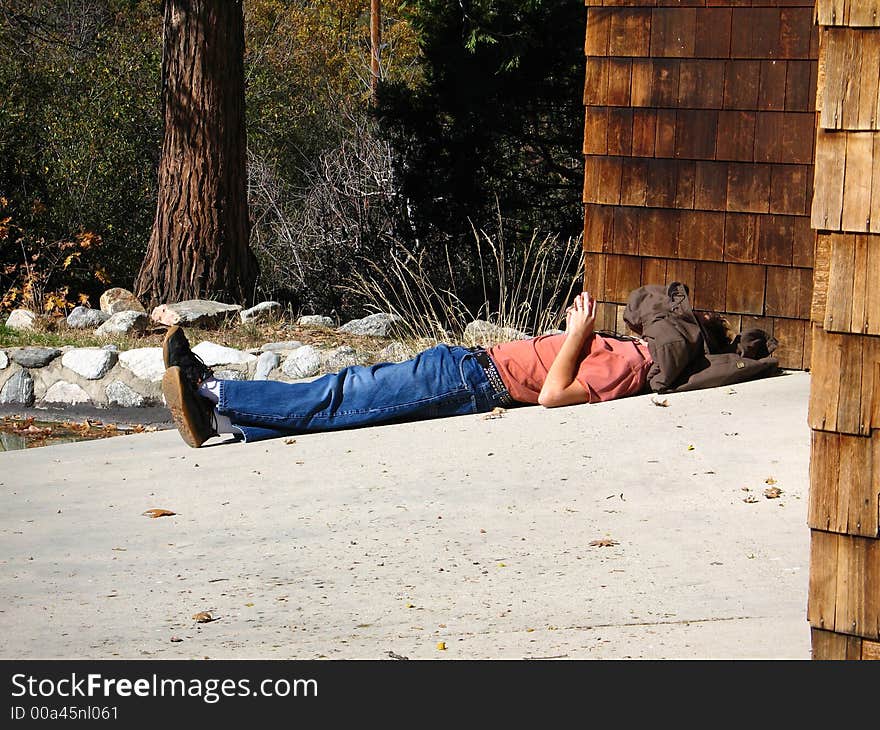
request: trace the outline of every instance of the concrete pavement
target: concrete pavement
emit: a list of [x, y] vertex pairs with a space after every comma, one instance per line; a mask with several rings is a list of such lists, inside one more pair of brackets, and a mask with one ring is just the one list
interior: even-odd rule
[[[810, 374], [795, 371], [776, 378], [710, 390], [548, 410], [538, 407], [510, 410], [497, 419], [471, 416], [261, 442], [188, 449], [173, 430], [0, 454], [0, 658], [646, 658], [810, 658], [809, 628], [806, 620], [809, 544], [807, 514], [809, 435], [806, 418]], [[154, 519], [141, 514], [154, 507], [177, 513]], [[778, 499], [766, 499], [767, 479], [783, 491]], [[207, 610], [216, 620], [197, 624], [192, 615]]]

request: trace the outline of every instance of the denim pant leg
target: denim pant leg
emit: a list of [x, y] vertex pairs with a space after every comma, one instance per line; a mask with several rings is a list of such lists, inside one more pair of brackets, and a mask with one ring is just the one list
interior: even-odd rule
[[287, 383], [276, 381], [220, 381], [218, 412], [227, 416], [242, 432], [247, 442], [288, 435], [482, 412], [494, 407], [491, 384], [473, 354], [463, 347], [438, 345], [402, 363], [383, 363], [372, 366], [352, 366], [309, 382]]

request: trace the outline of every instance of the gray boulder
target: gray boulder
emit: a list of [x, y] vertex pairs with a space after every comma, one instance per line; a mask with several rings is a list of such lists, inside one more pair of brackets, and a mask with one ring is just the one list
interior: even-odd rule
[[361, 319], [352, 320], [337, 329], [337, 331], [350, 334], [383, 337], [389, 337], [393, 331], [396, 324], [402, 322], [402, 319], [398, 316], [386, 313], [377, 313]]
[[253, 380], [267, 380], [271, 371], [279, 366], [282, 357], [276, 352], [271, 351], [267, 351], [260, 354], [257, 360], [256, 367]]
[[282, 305], [278, 302], [274, 301], [265, 301], [245, 310], [240, 310], [239, 315], [242, 322], [246, 322], [255, 321], [263, 319], [267, 319], [280, 313], [282, 309]]
[[110, 314], [101, 310], [92, 309], [87, 307], [77, 306], [70, 313], [66, 319], [67, 325], [72, 328], [96, 328], [101, 325], [110, 318]]
[[214, 377], [219, 380], [229, 380], [240, 381], [247, 380], [247, 373], [234, 369], [225, 369], [223, 370], [218, 370], [214, 372]]
[[330, 317], [319, 315], [303, 315], [297, 321], [298, 326], [315, 327], [334, 327], [334, 320]]
[[109, 405], [125, 407], [142, 407], [146, 405], [146, 400], [143, 395], [134, 390], [123, 382], [118, 380], [115, 380], [106, 386], [105, 391]]
[[295, 350], [287, 356], [282, 366], [283, 372], [288, 376], [294, 379], [306, 378], [315, 375], [320, 371], [322, 363], [321, 358], [317, 350], [309, 344]]
[[9, 357], [15, 362], [21, 366], [27, 368], [38, 368], [46, 366], [54, 359], [63, 353], [61, 350], [56, 348], [36, 347], [11, 348], [8, 352]]
[[133, 293], [123, 288], [115, 287], [105, 291], [101, 296], [99, 302], [100, 309], [106, 313], [111, 315], [123, 311], [133, 311], [146, 312], [143, 306]]
[[4, 351], [0, 351], [0, 370], [4, 369], [8, 366], [9, 362], [9, 358]]
[[378, 362], [402, 362], [415, 356], [417, 353], [415, 349], [399, 341], [394, 341], [377, 354]]
[[137, 334], [145, 331], [149, 323], [149, 319], [146, 313], [133, 310], [126, 310], [112, 314], [109, 319], [99, 326], [96, 330], [97, 336], [108, 336], [130, 334]]
[[0, 404], [10, 404], [27, 406], [31, 406], [34, 401], [34, 383], [32, 378], [26, 370], [20, 370], [9, 378], [0, 390]]
[[160, 305], [154, 308], [150, 316], [156, 322], [170, 326], [177, 324], [184, 326], [213, 327], [219, 325], [229, 317], [234, 315], [243, 308], [239, 305], [231, 305], [209, 300], [195, 299], [169, 304]]
[[360, 360], [355, 349], [349, 346], [342, 346], [328, 352], [322, 354], [322, 369], [329, 371], [337, 371], [350, 366], [361, 364]]
[[115, 365], [118, 355], [115, 351], [98, 348], [77, 348], [64, 353], [61, 359], [62, 365], [89, 380], [95, 380], [101, 378]]
[[6, 327], [17, 330], [33, 330], [35, 326], [37, 315], [29, 309], [15, 309], [10, 314], [5, 323]]

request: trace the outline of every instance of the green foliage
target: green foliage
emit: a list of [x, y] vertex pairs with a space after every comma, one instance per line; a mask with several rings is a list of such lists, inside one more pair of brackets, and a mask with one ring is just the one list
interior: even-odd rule
[[[92, 0], [73, 5], [63, 0], [7, 1], [0, 16], [0, 193], [9, 200], [9, 208], [22, 237], [33, 242], [66, 241], [87, 233], [104, 241], [102, 264], [107, 279], [116, 282], [128, 282], [139, 265], [155, 208], [155, 169], [161, 133], [158, 107], [160, 4], [154, 1]], [[70, 288], [94, 297], [106, 286], [90, 271], [68, 266], [63, 279]], [[21, 258], [21, 251], [11, 236], [0, 244], [0, 263], [7, 265]]]
[[503, 212], [505, 226], [526, 241], [535, 229], [566, 236], [576, 235], [582, 224], [580, 198], [582, 167], [583, 4], [577, 0], [475, 0], [450, 3], [443, 0], [415, 0], [406, 6], [418, 34], [423, 57], [424, 82], [416, 87], [388, 83], [382, 91], [379, 112], [385, 132], [393, 142], [403, 191], [415, 208], [415, 229], [422, 238], [472, 242], [470, 224], [489, 225], [496, 207]]
[[[314, 292], [309, 304], [315, 310], [341, 302], [333, 288], [364, 254], [378, 260], [398, 242], [455, 274], [462, 297], [484, 295], [474, 228], [525, 246], [536, 230], [566, 239], [580, 230], [583, 5], [577, 0], [383, 0], [379, 134], [365, 121], [370, 109], [369, 0], [245, 0], [246, 90], [253, 240], [264, 270], [279, 275], [261, 282], [263, 293], [304, 303], [304, 291]], [[161, 50], [163, 2], [153, 0], [1, 0], [0, 5], [0, 197], [7, 201], [0, 218], [9, 217], [8, 234], [0, 240], [0, 295], [21, 284], [22, 263], [35, 253], [53, 266], [32, 279], [49, 294], [64, 292], [67, 303], [84, 293], [93, 299], [108, 285], [130, 287], [141, 262], [155, 214], [157, 165], [161, 147]], [[64, 266], [71, 242], [100, 241], [85, 255]], [[385, 165], [387, 143], [391, 143], [395, 166]]]
[[[288, 0], [251, 0], [245, 3], [247, 44], [246, 63], [249, 146], [264, 159], [272, 162], [275, 172], [293, 186], [301, 185], [304, 172], [320, 153], [335, 146], [352, 131], [344, 118], [354, 112], [364, 113], [368, 102], [370, 61], [369, 18], [370, 0], [324, 0], [320, 2], [292, 2]], [[383, 4], [383, 77], [409, 85], [418, 74], [416, 39], [408, 23], [399, 17], [397, 1], [387, 0]]]

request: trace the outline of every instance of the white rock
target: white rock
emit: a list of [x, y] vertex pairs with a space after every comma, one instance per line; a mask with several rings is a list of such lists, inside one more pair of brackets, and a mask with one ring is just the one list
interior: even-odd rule
[[253, 380], [267, 380], [269, 375], [273, 369], [277, 368], [280, 363], [281, 357], [277, 352], [269, 351], [265, 351], [258, 357]]
[[297, 321], [298, 326], [325, 327], [334, 327], [334, 320], [330, 317], [319, 315], [303, 315]]
[[4, 351], [0, 351], [0, 370], [5, 369], [9, 363], [9, 359]]
[[24, 309], [15, 309], [10, 314], [5, 323], [5, 326], [11, 329], [22, 330], [33, 330], [36, 320], [36, 314], [30, 310]]
[[145, 331], [149, 323], [149, 319], [146, 313], [132, 310], [126, 310], [112, 314], [108, 320], [99, 326], [96, 330], [97, 336], [103, 336], [134, 333], [139, 333]]
[[78, 348], [67, 352], [62, 356], [61, 361], [63, 366], [72, 370], [86, 379], [93, 380], [101, 378], [115, 365], [118, 355], [114, 351], [97, 348]]
[[147, 402], [143, 395], [139, 393], [121, 381], [115, 380], [105, 387], [105, 392], [109, 404], [124, 407], [141, 407], [145, 406]]
[[260, 349], [263, 352], [276, 352], [291, 351], [299, 348], [303, 346], [303, 343], [299, 341], [285, 341], [283, 342], [276, 342], [263, 344]]
[[254, 307], [238, 312], [242, 322], [246, 322], [268, 318], [275, 315], [281, 311], [282, 306], [279, 302], [273, 301], [265, 301], [254, 306]]
[[34, 385], [33, 380], [29, 373], [25, 370], [20, 370], [9, 378], [0, 390], [0, 404], [12, 404], [29, 406], [33, 404], [34, 400]]
[[165, 369], [161, 347], [148, 347], [129, 350], [119, 353], [119, 360], [124, 367], [129, 370], [137, 377], [143, 380], [154, 382], [160, 381], [164, 374]]
[[65, 381], [58, 381], [49, 387], [41, 401], [47, 403], [65, 403], [70, 404], [87, 403], [91, 401], [89, 395], [78, 385]]
[[192, 351], [202, 359], [207, 366], [212, 367], [216, 365], [222, 365], [254, 362], [257, 359], [255, 355], [233, 348], [223, 346], [207, 341], [202, 341], [192, 348]]
[[294, 379], [306, 378], [317, 374], [321, 368], [321, 358], [317, 350], [313, 347], [309, 345], [304, 345], [288, 355], [283, 364], [282, 369], [285, 374]]

